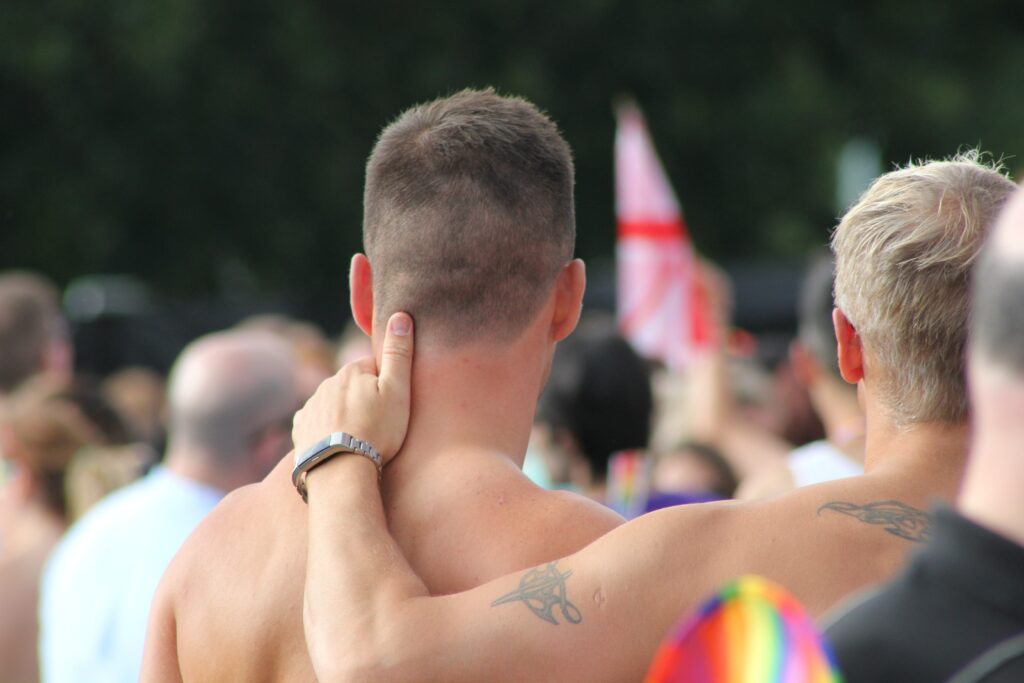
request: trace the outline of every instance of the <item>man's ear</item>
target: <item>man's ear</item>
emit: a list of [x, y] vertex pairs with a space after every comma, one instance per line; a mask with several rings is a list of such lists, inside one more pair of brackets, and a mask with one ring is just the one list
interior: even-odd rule
[[363, 253], [356, 253], [351, 260], [349, 279], [351, 313], [356, 324], [367, 336], [372, 336], [374, 306], [372, 269], [368, 259]]
[[833, 313], [833, 321], [837, 342], [837, 354], [840, 373], [844, 380], [851, 384], [857, 384], [864, 376], [863, 351], [860, 338], [855, 328], [846, 316], [839, 308], [834, 308]]
[[586, 285], [585, 263], [580, 259], [574, 259], [563, 267], [557, 277], [555, 287], [555, 305], [552, 320], [552, 337], [555, 342], [560, 341], [565, 338], [575, 329], [580, 317], [583, 296]]

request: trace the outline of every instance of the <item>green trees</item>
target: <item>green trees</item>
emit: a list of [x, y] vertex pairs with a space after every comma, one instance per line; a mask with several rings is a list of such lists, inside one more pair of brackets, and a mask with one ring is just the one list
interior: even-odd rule
[[877, 140], [888, 163], [924, 155], [945, 155], [975, 143], [1004, 156], [1024, 152], [1024, 17], [1017, 3], [978, 0], [973, 3], [714, 0], [690, 2], [455, 0], [430, 6], [415, 2], [331, 3], [318, 0], [9, 0], [0, 11], [0, 267], [37, 267], [61, 281], [88, 272], [132, 272], [168, 291], [208, 294], [235, 287], [288, 290], [309, 297], [341, 297], [348, 255], [360, 246], [362, 166], [379, 128], [405, 106], [463, 87], [488, 85], [535, 100], [558, 120], [577, 155], [579, 251], [584, 257], [610, 255], [614, 238], [611, 99], [628, 91], [645, 107], [656, 143], [678, 191], [699, 249], [716, 257], [786, 257], [823, 242], [839, 210], [834, 204], [834, 160], [851, 136]]

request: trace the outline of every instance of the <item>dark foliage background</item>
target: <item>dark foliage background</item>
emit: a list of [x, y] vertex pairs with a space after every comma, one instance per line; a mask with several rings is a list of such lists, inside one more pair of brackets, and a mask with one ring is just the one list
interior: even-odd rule
[[89, 272], [136, 274], [162, 294], [198, 298], [237, 296], [283, 298], [320, 320], [342, 309], [347, 258], [360, 244], [362, 166], [379, 128], [407, 106], [463, 87], [489, 85], [533, 99], [558, 121], [577, 155], [579, 254], [594, 261], [613, 254], [612, 98], [630, 92], [644, 107], [661, 154], [683, 203], [699, 250], [723, 261], [799, 259], [808, 247], [823, 243], [836, 215], [834, 162], [843, 143], [859, 135], [878, 141], [886, 164], [979, 144], [1019, 167], [1024, 139], [1024, 5], [1018, 2], [909, 0], [712, 0], [697, 2], [602, 0], [453, 0], [436, 4], [391, 0], [368, 3], [286, 0], [4, 0], [0, 21], [0, 266], [41, 269], [62, 284]]

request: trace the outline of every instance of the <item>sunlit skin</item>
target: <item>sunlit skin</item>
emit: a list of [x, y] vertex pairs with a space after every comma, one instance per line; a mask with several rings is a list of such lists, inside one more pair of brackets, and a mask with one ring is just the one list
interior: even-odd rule
[[[926, 509], [936, 497], [952, 500], [959, 483], [966, 450], [967, 425], [921, 424], [903, 430], [888, 422], [863, 363], [867, 351], [841, 310], [834, 315], [843, 378], [860, 386], [868, 422], [866, 475], [813, 486], [761, 503], [717, 503], [662, 510], [622, 526], [586, 548], [544, 567], [546, 581], [527, 581], [530, 575], [516, 572], [464, 593], [434, 598], [388, 534], [373, 467], [360, 457], [336, 458], [314, 470], [308, 479], [310, 540], [305, 601], [307, 637], [319, 680], [456, 681], [584, 680], [597, 681], [638, 680], [666, 629], [686, 610], [737, 574], [763, 574], [791, 589], [813, 613], [820, 614], [852, 591], [891, 576], [928, 531]], [[325, 384], [296, 419], [293, 437], [297, 444], [312, 443], [321, 434], [354, 424], [370, 439], [394, 440], [386, 431], [404, 404], [376, 391], [375, 368], [352, 366]], [[392, 384], [407, 386], [412, 354], [410, 337], [392, 337], [382, 370]], [[345, 415], [330, 407], [346, 405]]]
[[[555, 343], [571, 332], [578, 318], [585, 278], [582, 261], [566, 263], [536, 316], [516, 339], [500, 343], [468, 343], [454, 349], [421, 338], [420, 353], [412, 381], [411, 414], [403, 411], [396, 449], [409, 419], [402, 458], [384, 470], [382, 481], [389, 519], [405, 555], [435, 593], [466, 590], [492, 578], [573, 552], [620, 524], [622, 519], [602, 506], [567, 492], [547, 492], [533, 485], [520, 471], [538, 396], [549, 369]], [[306, 508], [290, 482], [293, 459], [287, 456], [263, 482], [228, 497], [187, 542], [166, 574], [154, 604], [142, 680], [303, 681], [315, 678], [303, 637], [302, 608], [306, 550]], [[360, 362], [371, 371], [383, 357], [383, 325], [374, 308], [372, 268], [363, 255], [353, 258], [351, 273], [352, 313], [356, 321], [372, 338], [375, 357]], [[218, 643], [216, 656], [211, 656], [210, 642]]]

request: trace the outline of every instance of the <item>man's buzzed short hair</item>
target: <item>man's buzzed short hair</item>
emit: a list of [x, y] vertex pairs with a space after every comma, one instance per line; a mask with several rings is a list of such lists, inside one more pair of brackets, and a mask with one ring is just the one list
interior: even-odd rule
[[381, 318], [403, 309], [415, 317], [418, 334], [436, 335], [448, 343], [484, 338], [500, 340], [514, 338], [537, 313], [562, 266], [572, 258], [575, 236], [573, 188], [574, 174], [570, 149], [553, 122], [532, 104], [519, 98], [501, 96], [490, 90], [468, 90], [409, 109], [384, 129], [368, 161], [364, 202], [364, 243], [373, 271], [376, 314]]
[[970, 300], [969, 285], [972, 265], [998, 212], [1015, 187], [998, 169], [985, 164], [974, 150], [949, 160], [917, 163], [879, 177], [845, 215], [833, 235], [832, 246], [836, 259], [835, 301], [855, 327], [867, 351], [866, 361], [880, 390], [880, 400], [898, 425], [932, 421], [956, 423], [965, 419], [968, 410], [964, 366]]
[[42, 276], [26, 271], [12, 271], [0, 275], [0, 394], [11, 392], [42, 369], [44, 350], [57, 334], [60, 321], [59, 295], [56, 287]]

